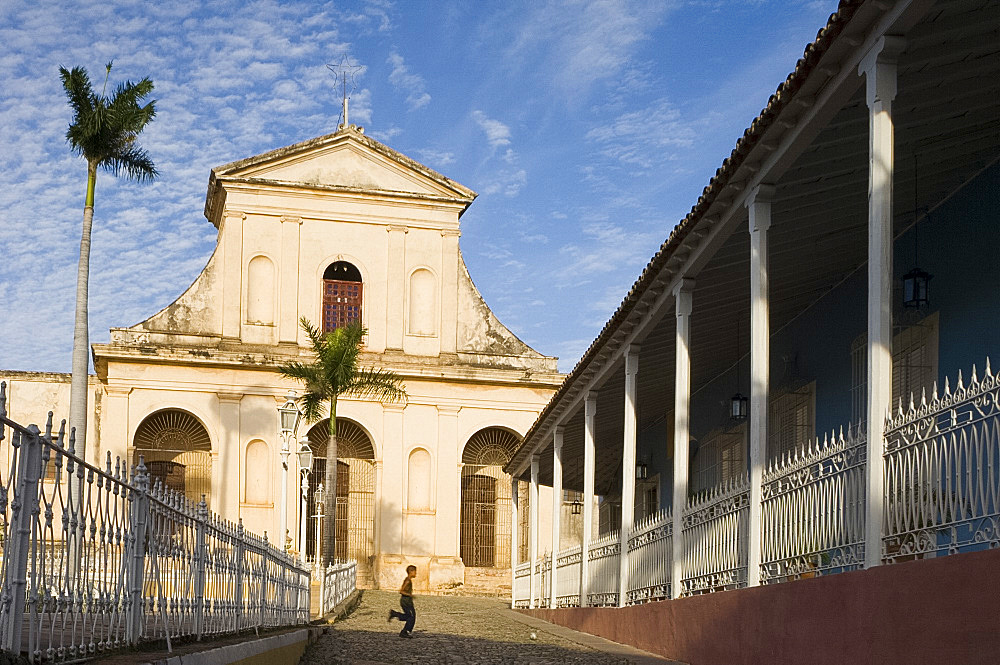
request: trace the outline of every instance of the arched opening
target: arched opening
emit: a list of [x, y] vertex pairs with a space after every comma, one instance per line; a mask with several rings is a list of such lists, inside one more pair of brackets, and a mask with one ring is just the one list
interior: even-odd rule
[[160, 485], [185, 495], [188, 500], [198, 503], [204, 494], [206, 503], [211, 507], [211, 441], [207, 431], [198, 419], [188, 412], [176, 409], [169, 409], [146, 416], [137, 429], [133, 441], [133, 464], [137, 465], [141, 455], [148, 470], [151, 486]]
[[[342, 418], [337, 418], [337, 475], [336, 558], [358, 561], [359, 584], [372, 584], [375, 551], [375, 456], [373, 444], [365, 431], [355, 422]], [[314, 516], [318, 514], [315, 493], [321, 483], [325, 483], [328, 460], [329, 420], [322, 420], [309, 430], [308, 439], [314, 455], [313, 467], [309, 477], [309, 494], [307, 500], [307, 513], [308, 517], [306, 552], [309, 559], [315, 561], [317, 556], [317, 520]]]
[[363, 289], [362, 276], [357, 267], [347, 261], [337, 261], [327, 267], [323, 276], [323, 308], [322, 323], [324, 332], [329, 332], [353, 322], [362, 320]]
[[510, 549], [511, 523], [510, 516], [511, 494], [511, 476], [503, 472], [502, 467], [510, 460], [520, 441], [516, 435], [507, 430], [497, 427], [488, 427], [474, 434], [467, 443], [462, 457], [460, 548], [463, 563], [468, 567], [488, 567], [505, 568], [510, 566]]

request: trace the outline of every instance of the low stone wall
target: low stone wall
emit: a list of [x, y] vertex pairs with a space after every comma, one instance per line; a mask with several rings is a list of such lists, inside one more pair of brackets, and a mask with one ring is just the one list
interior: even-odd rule
[[[202, 650], [191, 650], [148, 661], [144, 665], [297, 665], [308, 645], [316, 641], [325, 629], [318, 626], [310, 626], [279, 634], [257, 638], [250, 638], [241, 642], [214, 647], [209, 643], [204, 644]], [[130, 662], [142, 662], [141, 657], [133, 657]]]
[[553, 610], [523, 610], [528, 614], [570, 628], [590, 633], [694, 665], [790, 665], [935, 664], [985, 665], [1000, 661], [1000, 549], [901, 563], [837, 575], [622, 608], [580, 608]]

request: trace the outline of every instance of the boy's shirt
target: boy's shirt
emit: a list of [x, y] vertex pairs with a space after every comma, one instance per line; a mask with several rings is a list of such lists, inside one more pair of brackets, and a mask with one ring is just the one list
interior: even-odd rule
[[411, 577], [407, 576], [404, 581], [401, 587], [400, 591], [401, 595], [412, 597], [412, 582]]

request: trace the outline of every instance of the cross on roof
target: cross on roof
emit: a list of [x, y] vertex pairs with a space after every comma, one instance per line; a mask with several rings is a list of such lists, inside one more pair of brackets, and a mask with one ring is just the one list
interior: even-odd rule
[[[355, 75], [364, 69], [362, 65], [357, 64], [345, 54], [339, 64], [326, 64], [327, 68], [333, 73], [335, 77], [342, 86], [342, 104], [343, 124], [346, 128], [348, 124], [348, 104], [349, 94], [355, 90], [357, 85]], [[350, 81], [350, 90], [348, 90], [348, 81]]]

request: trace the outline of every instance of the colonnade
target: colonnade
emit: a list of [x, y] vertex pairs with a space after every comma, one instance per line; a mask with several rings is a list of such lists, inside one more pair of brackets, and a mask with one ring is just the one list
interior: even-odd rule
[[[902, 37], [881, 36], [859, 63], [858, 74], [865, 77], [869, 122], [868, 291], [867, 387], [867, 480], [865, 568], [880, 564], [883, 484], [882, 446], [892, 387], [892, 275], [893, 207], [892, 188], [894, 165], [892, 103], [896, 93], [896, 62], [905, 45]], [[776, 186], [762, 181], [743, 193], [750, 235], [750, 304], [749, 527], [748, 586], [760, 584], [762, 476], [766, 460], [770, 348], [768, 261], [768, 234], [771, 224], [771, 204]], [[671, 293], [676, 317], [674, 390], [671, 595], [675, 598], [682, 594], [683, 538], [683, 513], [688, 499], [691, 384], [691, 342], [690, 329], [695, 281], [682, 273], [672, 279]], [[621, 445], [622, 477], [619, 584], [618, 606], [626, 605], [628, 584], [628, 544], [633, 525], [637, 429], [637, 376], [641, 349], [637, 343], [628, 343], [619, 351], [624, 357], [624, 425]], [[586, 604], [590, 580], [588, 550], [591, 540], [596, 455], [595, 420], [598, 406], [595, 385], [607, 378], [607, 373], [593, 379], [584, 401], [583, 518], [580, 573], [581, 604]], [[543, 597], [549, 607], [556, 608], [557, 570], [554, 556], [549, 588], [540, 590], [534, 564], [538, 558], [538, 484], [540, 451], [549, 446], [539, 442], [530, 459], [529, 518], [530, 607]], [[556, 421], [550, 443], [553, 450], [552, 535], [553, 555], [558, 551], [563, 479], [563, 421]], [[512, 524], [518, 524], [517, 478], [512, 489]], [[517, 568], [517, 529], [512, 529], [511, 570]]]

